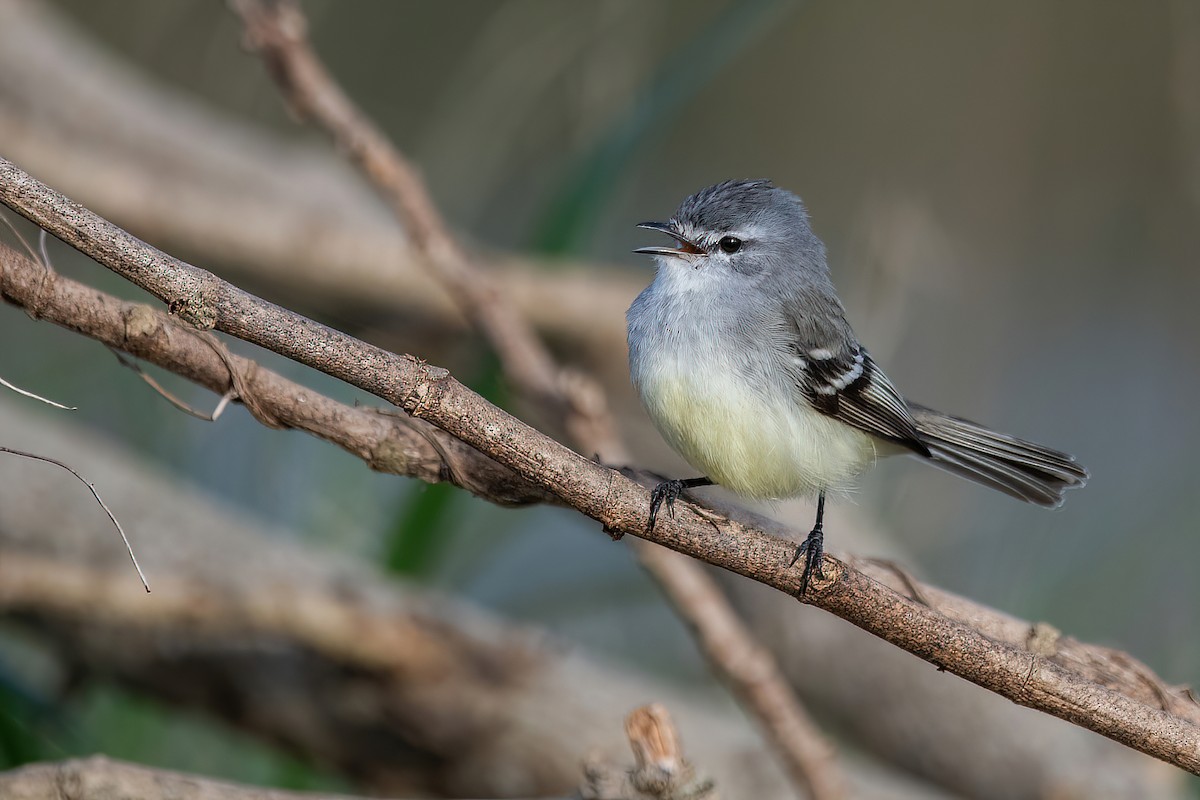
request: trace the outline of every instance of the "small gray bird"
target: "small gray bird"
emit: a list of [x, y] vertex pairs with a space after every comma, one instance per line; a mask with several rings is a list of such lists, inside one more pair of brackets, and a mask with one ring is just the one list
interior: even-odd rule
[[646, 222], [638, 226], [668, 234], [678, 246], [640, 248], [634, 252], [655, 256], [659, 266], [653, 283], [638, 296], [627, 312], [631, 378], [649, 415], [666, 439], [703, 477], [662, 482], [653, 491], [648, 527], [652, 530], [663, 501], [670, 509], [682, 490], [716, 483], [751, 498], [775, 499], [813, 493], [818, 497], [816, 524], [791, 562], [805, 556], [800, 592], [806, 591], [811, 574], [821, 575], [825, 493], [849, 487], [855, 477], [882, 455], [912, 453], [942, 468], [1025, 501], [1047, 507], [1059, 507], [1066, 489], [1084, 486], [1089, 474], [1069, 455], [906, 401], [856, 338], [830, 279], [824, 247], [812, 231], [801, 199], [767, 181], [736, 181], [712, 185], [685, 199], [669, 222]]

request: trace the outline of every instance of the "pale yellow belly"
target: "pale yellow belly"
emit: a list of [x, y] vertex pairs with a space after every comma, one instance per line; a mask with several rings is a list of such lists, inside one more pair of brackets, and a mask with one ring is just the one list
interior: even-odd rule
[[646, 376], [639, 388], [652, 420], [672, 446], [705, 476], [740, 494], [757, 498], [781, 498], [849, 487], [855, 477], [876, 458], [874, 442], [868, 435], [815, 411], [799, 398], [782, 396], [773, 401], [726, 374], [721, 376], [679, 374]]

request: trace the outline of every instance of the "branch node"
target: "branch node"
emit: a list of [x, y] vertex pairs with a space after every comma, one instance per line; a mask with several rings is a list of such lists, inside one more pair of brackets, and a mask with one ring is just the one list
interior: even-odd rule
[[809, 596], [825, 594], [841, 582], [847, 573], [848, 567], [835, 557], [824, 554], [821, 571], [814, 570], [808, 581], [807, 590], [803, 595], [799, 591], [799, 584], [795, 594], [796, 598], [807, 604]]
[[217, 325], [218, 313], [216, 306], [201, 287], [185, 296], [174, 298], [168, 302], [168, 312], [197, 329], [203, 331], [210, 331]]
[[1026, 642], [1026, 647], [1031, 653], [1048, 658], [1055, 656], [1058, 651], [1058, 645], [1062, 635], [1061, 631], [1046, 622], [1036, 622], [1031, 627]]
[[404, 395], [402, 407], [412, 418], [417, 418], [437, 407], [440, 390], [439, 384], [447, 380], [450, 376], [450, 371], [444, 368], [428, 364], [422, 360], [418, 360], [419, 375], [411, 390]]
[[159, 318], [153, 309], [143, 304], [137, 303], [127, 307], [122, 314], [124, 323], [126, 341], [136, 341], [152, 337], [160, 328]]

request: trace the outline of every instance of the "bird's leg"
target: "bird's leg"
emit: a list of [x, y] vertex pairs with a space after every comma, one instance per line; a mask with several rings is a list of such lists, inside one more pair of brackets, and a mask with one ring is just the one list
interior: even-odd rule
[[684, 490], [694, 488], [713, 485], [712, 481], [706, 477], [689, 479], [676, 479], [668, 480], [658, 484], [652, 491], [649, 517], [647, 531], [653, 531], [661, 505], [665, 502], [669, 513], [673, 516], [673, 507], [676, 500]]
[[815, 573], [820, 579], [825, 577], [822, 569], [823, 559], [823, 522], [825, 499], [825, 490], [819, 492], [816, 521], [813, 528], [804, 542], [799, 545], [791, 562], [793, 566], [804, 555], [805, 563], [801, 579], [800, 596], [806, 593], [811, 576]]

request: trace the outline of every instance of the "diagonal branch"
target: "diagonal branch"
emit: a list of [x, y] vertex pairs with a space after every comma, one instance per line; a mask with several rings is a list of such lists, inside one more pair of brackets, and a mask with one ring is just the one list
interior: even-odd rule
[[[237, 289], [208, 272], [168, 256], [58, 194], [7, 161], [0, 158], [0, 202], [164, 301], [173, 312], [196, 327], [220, 330], [327, 373], [393, 403], [461, 439], [603, 525], [606, 530], [644, 538], [794, 595], [799, 591], [798, 573], [789, 567], [793, 543], [681, 503], [674, 518], [665, 519], [651, 532], [645, 530], [649, 491], [618, 473], [574, 452], [490, 404], [452, 378], [447, 371], [412, 357], [391, 354]], [[827, 556], [826, 579], [812, 585], [804, 601], [824, 609], [942, 668], [1018, 703], [1058, 716], [1170, 763], [1200, 774], [1200, 725], [1091, 682], [1036, 653], [996, 641], [890, 589], [851, 566]]]

